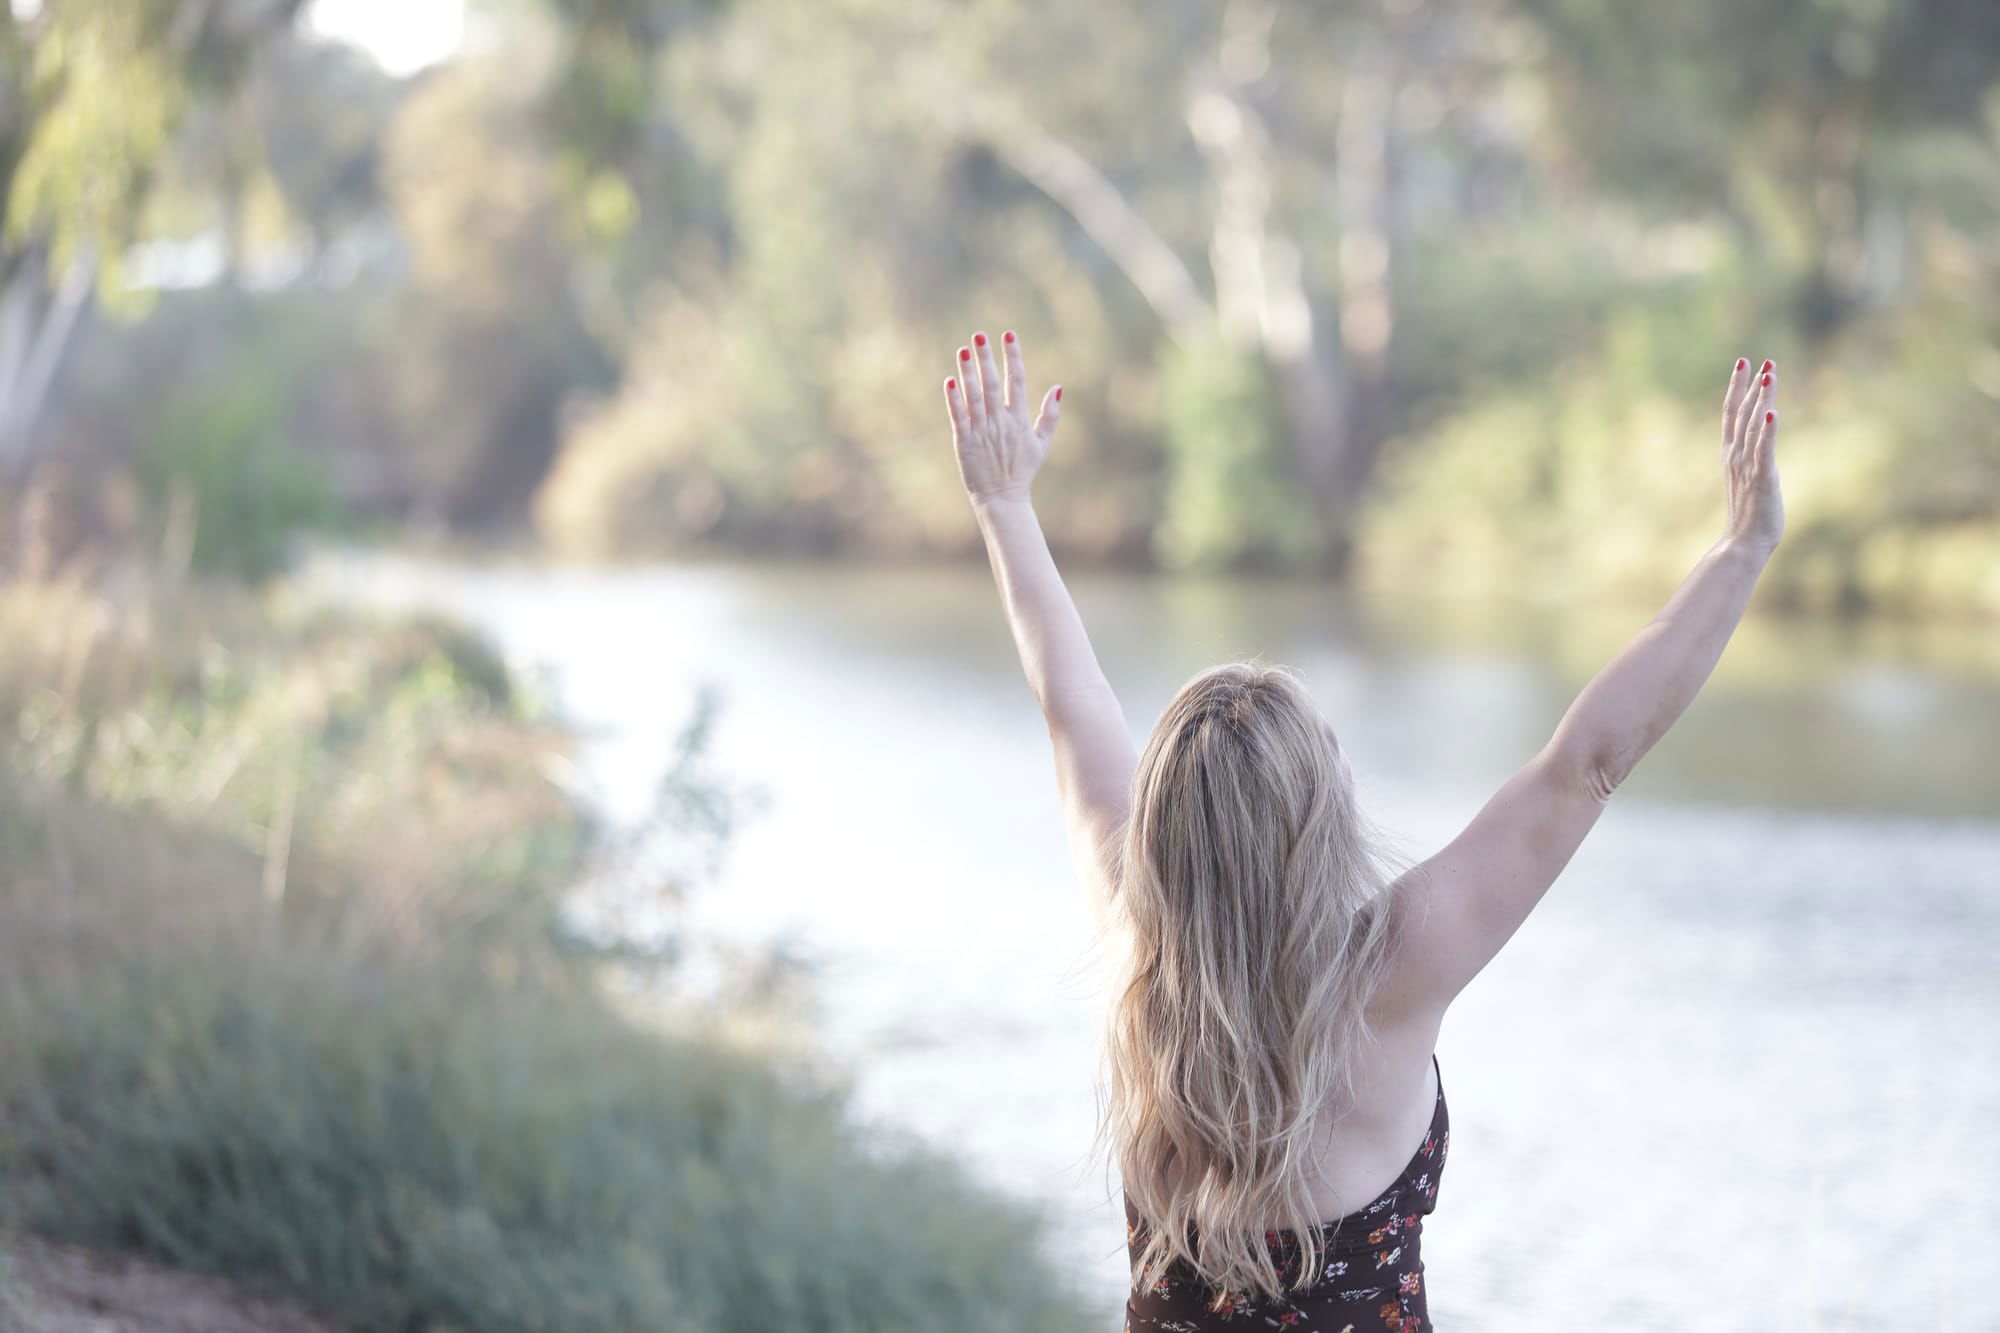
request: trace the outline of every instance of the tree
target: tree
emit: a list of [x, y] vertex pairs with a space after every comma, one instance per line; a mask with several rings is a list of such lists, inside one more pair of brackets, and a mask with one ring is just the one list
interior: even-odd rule
[[[1448, 100], [1486, 60], [1478, 51], [1482, 10], [1450, 0], [1425, 6], [1389, 1], [1340, 8], [1282, 7], [1273, 0], [1227, 0], [1225, 4], [1067, 7], [1017, 15], [996, 6], [960, 55], [980, 73], [954, 88], [935, 80], [929, 93], [966, 133], [1066, 210], [1145, 298], [1168, 339], [1186, 356], [1231, 355], [1262, 369], [1282, 406], [1277, 423], [1292, 472], [1317, 507], [1326, 565], [1338, 573], [1350, 557], [1354, 521], [1393, 423], [1400, 274], [1410, 232], [1404, 182], [1411, 147], [1400, 112], [1413, 90]], [[1098, 88], [1108, 57], [1120, 61], [1119, 81], [1149, 90], [1141, 132], [1107, 124], [1087, 99], [1060, 90]], [[1175, 235], [1147, 215], [1137, 193], [1158, 197], [1163, 177], [1198, 202], [1200, 225]], [[1217, 528], [1248, 529], [1257, 515], [1245, 511]], [[1224, 548], [1195, 554], [1226, 561], [1242, 553]], [[1206, 272], [1187, 254], [1205, 250]], [[1153, 155], [1134, 162], [1133, 142]]]
[[1911, 147], [1934, 135], [1962, 135], [2000, 85], [2000, 9], [1984, 0], [1904, 0], [1891, 4], [1842, 3], [1837, 0], [1714, 0], [1664, 5], [1624, 5], [1592, 0], [1518, 0], [1550, 40], [1551, 76], [1563, 136], [1606, 185], [1655, 209], [1702, 213], [1718, 207], [1734, 221], [1749, 250], [1780, 269], [1790, 289], [1790, 318], [1807, 343], [1825, 340], [1858, 315], [1905, 295], [1910, 284], [1911, 209], [1927, 191], [1912, 171]]
[[163, 159], [191, 108], [230, 93], [264, 38], [289, 26], [305, 0], [50, 0], [25, 17], [0, 4], [0, 207], [4, 207], [4, 239], [0, 239], [0, 479], [19, 486], [38, 463], [38, 434], [51, 386], [96, 293], [119, 290], [119, 258], [141, 231], [143, 211]]

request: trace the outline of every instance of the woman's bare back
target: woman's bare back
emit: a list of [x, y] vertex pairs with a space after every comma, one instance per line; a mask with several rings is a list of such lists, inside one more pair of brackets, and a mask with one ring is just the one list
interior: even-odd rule
[[[1317, 1166], [1317, 1177], [1308, 1184], [1314, 1220], [1327, 1224], [1365, 1207], [1395, 1183], [1420, 1149], [1432, 1122], [1439, 1088], [1433, 1054], [1439, 1026], [1388, 1015], [1377, 1022], [1378, 1043], [1362, 1053], [1355, 1069], [1357, 1100], [1328, 1116], [1307, 1155]], [[1181, 1183], [1176, 1171], [1168, 1171], [1168, 1188], [1177, 1193]], [[1266, 1218], [1262, 1224], [1272, 1229], [1287, 1226], [1285, 1218]]]

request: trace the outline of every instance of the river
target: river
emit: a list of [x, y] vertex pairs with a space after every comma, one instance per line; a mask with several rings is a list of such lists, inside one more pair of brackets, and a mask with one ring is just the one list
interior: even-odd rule
[[[1434, 1322], [1445, 1330], [2000, 1330], [2000, 648], [2000, 630], [1750, 618], [1686, 717], [1640, 766], [1543, 904], [1448, 1016], [1437, 1049], [1453, 1125], [1452, 1152], [1424, 1239]], [[1127, 1279], [1115, 1177], [1090, 1161], [1102, 977], [1067, 854], [1043, 722], [1018, 669], [987, 570], [719, 562], [605, 571], [323, 552], [308, 566], [308, 587], [370, 606], [443, 609], [487, 631], [590, 735], [583, 765], [600, 800], [622, 818], [644, 810], [698, 684], [721, 690], [714, 762], [761, 785], [768, 799], [695, 907], [709, 930], [748, 942], [794, 940], [817, 965], [829, 1054], [852, 1070], [856, 1110], [877, 1125], [946, 1149], [994, 1186], [1048, 1209], [1050, 1247], [1117, 1321]], [[1414, 857], [1440, 846], [1547, 736], [1576, 691], [1646, 619], [1648, 610], [1352, 601], [1305, 583], [1086, 576], [1071, 584], [1137, 738], [1184, 679], [1212, 662], [1253, 655], [1298, 666], [1349, 750], [1368, 812]]]

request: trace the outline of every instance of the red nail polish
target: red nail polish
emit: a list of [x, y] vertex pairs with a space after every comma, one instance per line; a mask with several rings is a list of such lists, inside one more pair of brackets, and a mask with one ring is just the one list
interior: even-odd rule
[[975, 337], [975, 345], [984, 347], [987, 341], [984, 334], [977, 334]]
[[1004, 341], [1010, 344], [1015, 343], [1015, 334], [1011, 331], [1009, 331], [1004, 334]]
[[1762, 369], [1765, 372], [1769, 372], [1773, 367], [1773, 361], [1766, 359], [1763, 364]]
[[1740, 358], [1739, 359], [1736, 364], [1736, 370], [1739, 372], [1747, 367], [1747, 360]]
[[1767, 423], [1774, 422], [1776, 413], [1767, 411], [1766, 418]]
[[959, 353], [961, 361], [969, 361], [971, 358], [971, 353], [969, 349], [961, 348]]
[[1762, 381], [1762, 386], [1768, 386], [1773, 382], [1771, 377], [1768, 373], [1763, 376]]
[[946, 386], [947, 390], [955, 390], [957, 386], [955, 377], [947, 379]]
[[1062, 389], [1058, 387], [1055, 393], [1055, 397], [1056, 401], [1060, 402], [1062, 395]]

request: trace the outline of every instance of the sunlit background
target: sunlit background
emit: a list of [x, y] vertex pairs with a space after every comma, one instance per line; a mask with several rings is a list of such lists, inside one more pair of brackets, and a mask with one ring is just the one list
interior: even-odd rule
[[454, 55], [466, 36], [465, 0], [314, 0], [306, 6], [304, 26], [309, 39], [349, 44], [361, 49], [387, 74], [405, 78]]
[[1720, 534], [1719, 395], [1738, 355], [1779, 363], [1788, 533], [1710, 685], [1625, 787], [1545, 903], [1447, 1018], [1438, 1052], [1454, 1135], [1425, 1249], [1432, 1318], [1443, 1330], [1999, 1330], [2000, 920], [2000, 11], [1969, 0], [1377, 0], [1361, 5], [884, 0], [11, 0], [0, 24], [0, 1328], [63, 1329], [106, 1307], [162, 1329], [1116, 1329], [1127, 1283], [1116, 1173], [1091, 1156], [1105, 962], [1068, 860], [1044, 723], [1020, 671], [950, 449], [938, 387], [973, 330], [1019, 330], [1037, 390], [1060, 381], [1066, 415], [1034, 502], [1137, 737], [1193, 671], [1251, 654], [1298, 666], [1350, 750], [1369, 812], [1413, 858], [1450, 840]]

